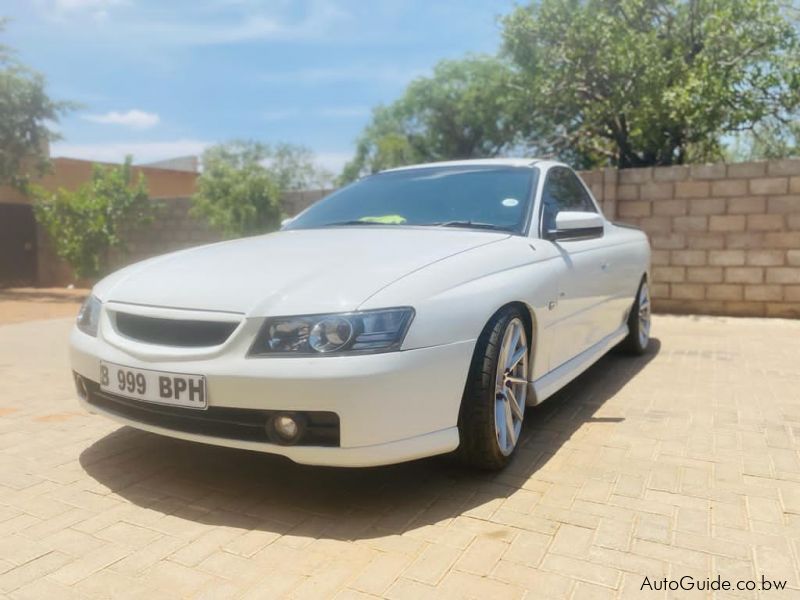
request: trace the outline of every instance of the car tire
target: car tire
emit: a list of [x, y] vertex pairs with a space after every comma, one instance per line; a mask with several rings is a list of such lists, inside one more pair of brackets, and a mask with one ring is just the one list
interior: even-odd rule
[[499, 470], [507, 465], [517, 447], [521, 431], [527, 393], [527, 367], [530, 347], [527, 339], [526, 316], [518, 307], [510, 306], [502, 309], [494, 315], [478, 338], [462, 400], [458, 423], [460, 442], [456, 455], [461, 462], [471, 467], [490, 470]]
[[628, 353], [635, 355], [641, 355], [645, 354], [648, 348], [650, 340], [651, 312], [650, 308], [651, 304], [650, 300], [649, 287], [647, 282], [644, 278], [640, 284], [628, 318], [628, 326], [629, 332], [627, 337], [623, 341], [620, 347]]

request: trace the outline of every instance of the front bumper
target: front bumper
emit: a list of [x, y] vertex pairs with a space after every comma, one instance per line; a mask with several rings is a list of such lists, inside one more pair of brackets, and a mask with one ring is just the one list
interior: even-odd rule
[[367, 466], [395, 463], [453, 451], [458, 445], [457, 417], [475, 341], [470, 340], [439, 346], [381, 354], [333, 357], [249, 358], [232, 347], [227, 352], [205, 357], [149, 357], [140, 351], [128, 352], [97, 337], [90, 337], [73, 328], [70, 340], [72, 366], [74, 371], [92, 382], [100, 381], [100, 360], [132, 367], [206, 376], [209, 406], [270, 411], [326, 411], [339, 415], [339, 446], [287, 446], [270, 443], [265, 434], [263, 442], [200, 434], [143, 422], [82, 401], [87, 410], [107, 416], [119, 422], [145, 430], [178, 438], [218, 445], [281, 454], [298, 463], [334, 466]]

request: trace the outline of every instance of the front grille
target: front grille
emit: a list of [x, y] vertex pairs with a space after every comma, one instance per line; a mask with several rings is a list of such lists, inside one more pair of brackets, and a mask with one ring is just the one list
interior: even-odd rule
[[[270, 443], [265, 426], [269, 418], [282, 411], [215, 407], [210, 407], [203, 411], [162, 405], [130, 399], [101, 391], [98, 383], [83, 379], [87, 390], [87, 402], [104, 411], [118, 415], [129, 420], [177, 431], [227, 439]], [[339, 418], [336, 413], [323, 411], [301, 411], [307, 422], [303, 435], [294, 445], [336, 447], [340, 446], [340, 429]]]
[[209, 321], [169, 319], [143, 316], [122, 312], [115, 312], [115, 318], [116, 328], [119, 333], [129, 338], [147, 343], [167, 346], [184, 347], [205, 347], [214, 346], [224, 343], [236, 328], [239, 323], [220, 321]]

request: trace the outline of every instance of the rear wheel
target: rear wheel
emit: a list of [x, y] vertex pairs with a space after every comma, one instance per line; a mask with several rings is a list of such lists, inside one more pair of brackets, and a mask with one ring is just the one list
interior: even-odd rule
[[646, 280], [642, 280], [631, 310], [628, 320], [629, 335], [623, 341], [622, 345], [624, 349], [633, 354], [641, 355], [645, 353], [648, 347], [650, 339], [651, 317], [651, 305], [648, 285]]
[[462, 402], [459, 418], [460, 443], [458, 453], [462, 461], [471, 466], [488, 469], [500, 469], [508, 463], [519, 441], [523, 422], [527, 392], [527, 373], [529, 349], [524, 316], [519, 308], [507, 307], [497, 313], [487, 325], [478, 340]]

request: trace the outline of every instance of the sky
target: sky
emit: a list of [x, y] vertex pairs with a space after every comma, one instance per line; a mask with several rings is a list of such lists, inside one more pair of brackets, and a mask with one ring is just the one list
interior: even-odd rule
[[370, 117], [371, 107], [399, 98], [409, 80], [429, 74], [437, 61], [470, 53], [494, 53], [500, 44], [499, 18], [514, 8], [511, 0], [0, 0], [0, 15], [11, 19], [0, 41], [16, 49], [19, 59], [44, 75], [52, 98], [75, 101], [82, 106], [61, 119], [57, 127], [63, 139], [51, 145], [51, 155], [117, 162], [130, 153], [137, 164], [200, 152], [209, 144], [234, 139], [297, 143], [313, 149], [319, 164], [336, 174], [353, 153], [356, 138]]

